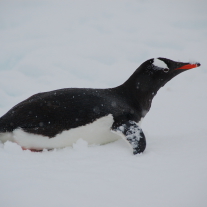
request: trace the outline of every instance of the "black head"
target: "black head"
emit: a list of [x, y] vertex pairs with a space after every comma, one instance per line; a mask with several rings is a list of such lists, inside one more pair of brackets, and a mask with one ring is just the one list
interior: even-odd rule
[[147, 61], [140, 66], [143, 73], [148, 74], [148, 76], [153, 80], [151, 81], [155, 81], [161, 84], [162, 86], [177, 75], [187, 70], [201, 66], [200, 65], [200, 63], [196, 63], [178, 62], [165, 58], [160, 58], [162, 57], [158, 58], [151, 59]]
[[158, 91], [160, 87], [164, 86], [166, 83], [177, 75], [187, 70], [200, 66], [200, 63], [190, 63], [178, 62], [165, 58], [160, 58], [149, 59], [142, 64], [140, 66], [135, 72], [127, 81], [126, 83], [134, 86], [134, 84], [139, 85], [141, 87], [137, 86], [143, 91]]

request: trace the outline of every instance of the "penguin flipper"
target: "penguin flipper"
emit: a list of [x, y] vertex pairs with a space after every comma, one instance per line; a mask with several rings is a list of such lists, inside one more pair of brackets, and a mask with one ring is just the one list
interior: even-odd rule
[[138, 125], [136, 122], [130, 120], [120, 124], [114, 123], [112, 127], [112, 130], [116, 132], [121, 133], [124, 135], [125, 140], [129, 143], [133, 150], [133, 155], [141, 153], [145, 150], [146, 146], [146, 141], [145, 136], [142, 130]]

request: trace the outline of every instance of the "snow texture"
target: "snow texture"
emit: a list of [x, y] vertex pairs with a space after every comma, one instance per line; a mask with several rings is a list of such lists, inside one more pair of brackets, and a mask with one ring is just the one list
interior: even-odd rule
[[27, 0], [1, 0], [0, 8], [0, 116], [5, 113], [16, 104], [34, 94], [40, 92], [69, 87], [81, 87], [106, 88], [118, 86], [128, 79], [139, 65], [150, 58], [163, 57], [178, 61], [186, 62], [196, 60], [201, 63], [201, 67], [190, 70], [177, 76], [159, 90], [152, 103], [152, 107], [142, 123], [142, 129], [146, 137], [147, 147], [143, 154], [134, 156], [123, 139], [108, 144], [97, 146], [89, 146], [85, 140], [80, 139], [70, 147], [37, 153], [22, 149], [18, 144], [12, 142], [0, 143], [0, 207], [58, 207], [78, 207], [83, 206], [98, 207], [124, 207], [128, 206], [157, 207], [163, 206], [172, 207], [207, 207], [207, 149], [207, 112], [206, 108], [207, 96], [207, 63], [206, 59], [207, 49], [207, 20], [207, 1], [185, 0], [154, 1], [130, 0], [99, 1]]

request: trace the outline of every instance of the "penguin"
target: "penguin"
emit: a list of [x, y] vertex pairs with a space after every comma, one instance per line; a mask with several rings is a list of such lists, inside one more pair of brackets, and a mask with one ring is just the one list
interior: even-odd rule
[[113, 88], [102, 89], [84, 88], [67, 88], [46, 92], [38, 93], [19, 103], [12, 108], [4, 115], [0, 119], [0, 139], [3, 143], [8, 140], [15, 142], [20, 145], [23, 149], [29, 149], [32, 151], [37, 151], [47, 149], [61, 148], [70, 146], [80, 138], [84, 139], [90, 144], [105, 144], [116, 140], [122, 138], [128, 143], [132, 150], [133, 154], [143, 153], [146, 147], [146, 139], [141, 127], [141, 122], [150, 109], [152, 101], [160, 88], [177, 75], [187, 70], [194, 68], [199, 67], [201, 63], [194, 63], [178, 62], [165, 58], [160, 57], [150, 59], [141, 64], [135, 71], [123, 84]]

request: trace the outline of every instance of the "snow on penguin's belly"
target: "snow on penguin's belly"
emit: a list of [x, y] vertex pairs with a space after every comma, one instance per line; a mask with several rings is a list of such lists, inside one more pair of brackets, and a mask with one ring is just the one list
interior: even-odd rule
[[115, 141], [121, 138], [118, 134], [115, 134], [110, 131], [111, 127], [114, 121], [112, 115], [108, 115], [97, 120], [90, 124], [65, 131], [64, 131], [60, 134], [57, 135], [53, 138], [49, 138], [44, 136], [32, 134], [25, 132], [21, 129], [16, 129], [13, 133], [13, 141], [17, 143], [21, 146], [27, 149], [34, 149], [39, 150], [43, 149], [64, 148], [62, 147], [72, 146], [72, 144], [76, 142], [80, 138], [88, 142], [89, 146], [91, 144], [104, 144]]

